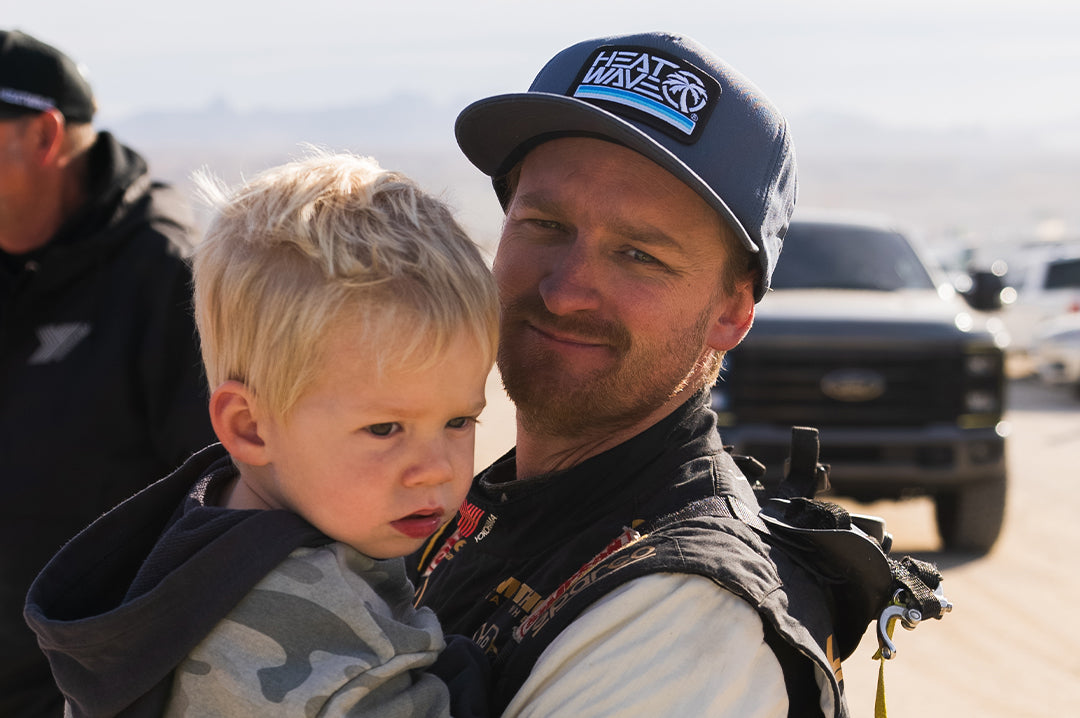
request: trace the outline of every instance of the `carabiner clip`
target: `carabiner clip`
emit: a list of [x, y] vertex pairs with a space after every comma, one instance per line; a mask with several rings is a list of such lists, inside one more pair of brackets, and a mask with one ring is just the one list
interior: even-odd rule
[[[899, 589], [893, 595], [892, 603], [882, 611], [878, 619], [877, 634], [881, 657], [887, 660], [892, 658], [897, 654], [897, 649], [891, 638], [895, 623], [898, 618], [905, 629], [912, 630], [924, 619], [922, 613], [919, 609], [907, 606], [906, 593], [904, 589]], [[942, 583], [940, 581], [934, 592], [935, 597], [939, 600], [942, 614], [949, 612], [954, 608], [944, 595]]]

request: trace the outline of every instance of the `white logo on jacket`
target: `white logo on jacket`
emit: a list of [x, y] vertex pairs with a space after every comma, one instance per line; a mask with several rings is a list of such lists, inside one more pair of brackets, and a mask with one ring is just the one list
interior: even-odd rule
[[67, 323], [43, 325], [35, 330], [39, 340], [39, 347], [29, 358], [28, 365], [42, 365], [62, 361], [86, 337], [91, 333], [91, 324], [84, 322], [71, 322]]

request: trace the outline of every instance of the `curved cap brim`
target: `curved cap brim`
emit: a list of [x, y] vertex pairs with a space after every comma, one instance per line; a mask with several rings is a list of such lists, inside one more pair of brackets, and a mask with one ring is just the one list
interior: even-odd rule
[[606, 139], [625, 146], [645, 156], [669, 172], [696, 192], [722, 217], [749, 251], [756, 253], [759, 249], [724, 200], [716, 194], [708, 184], [669, 150], [640, 129], [616, 115], [582, 100], [552, 93], [528, 92], [499, 95], [472, 103], [461, 112], [455, 124], [455, 132], [458, 143], [467, 158], [479, 169], [493, 178], [503, 176], [532, 149], [542, 142], [564, 136], [591, 136]]

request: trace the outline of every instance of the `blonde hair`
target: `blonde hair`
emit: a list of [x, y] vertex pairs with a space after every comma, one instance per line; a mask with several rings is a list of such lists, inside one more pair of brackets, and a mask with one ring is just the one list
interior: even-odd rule
[[496, 353], [498, 309], [494, 280], [476, 245], [464, 234], [447, 207], [400, 173], [382, 169], [373, 158], [313, 151], [305, 158], [265, 171], [232, 192], [203, 171], [194, 178], [200, 192], [217, 210], [194, 256], [194, 304], [205, 367], [211, 390], [228, 380], [242, 381], [270, 411], [284, 418], [317, 375], [326, 338], [341, 320], [358, 320], [365, 344], [371, 346], [376, 378], [387, 363], [420, 369], [437, 360], [461, 331], [472, 335], [490, 363]]

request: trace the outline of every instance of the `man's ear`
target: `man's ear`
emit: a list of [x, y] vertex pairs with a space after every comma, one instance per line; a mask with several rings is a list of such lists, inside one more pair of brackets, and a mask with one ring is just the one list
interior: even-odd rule
[[253, 395], [246, 385], [238, 381], [231, 380], [223, 383], [212, 393], [209, 404], [210, 418], [216, 435], [233, 459], [241, 463], [253, 466], [263, 466], [269, 462], [265, 440], [260, 432], [258, 407]]
[[32, 143], [31, 148], [35, 161], [43, 166], [51, 165], [57, 162], [64, 147], [65, 127], [65, 121], [62, 115], [56, 109], [50, 109], [42, 112], [35, 116], [32, 123], [30, 138]]
[[719, 305], [719, 315], [710, 328], [707, 339], [708, 346], [717, 351], [726, 352], [740, 343], [752, 326], [755, 314], [755, 306], [752, 282], [744, 282], [737, 286], [734, 292], [725, 294]]

